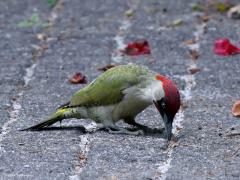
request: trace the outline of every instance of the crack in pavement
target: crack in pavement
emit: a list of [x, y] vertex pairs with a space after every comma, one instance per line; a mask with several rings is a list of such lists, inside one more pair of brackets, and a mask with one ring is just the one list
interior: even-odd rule
[[80, 138], [81, 140], [79, 145], [81, 150], [81, 154], [79, 156], [80, 164], [75, 167], [75, 170], [74, 174], [69, 176], [69, 180], [78, 180], [81, 178], [79, 177], [83, 170], [83, 169], [85, 166], [87, 162], [87, 159], [88, 153], [90, 150], [90, 140], [89, 135], [81, 135]]
[[[16, 99], [12, 100], [12, 109], [8, 112], [9, 116], [9, 120], [4, 123], [2, 127], [2, 130], [0, 134], [0, 153], [4, 153], [5, 152], [4, 148], [1, 143], [4, 139], [4, 138], [11, 130], [10, 124], [11, 125], [19, 119], [20, 112], [22, 108], [21, 104], [21, 100], [22, 100], [25, 88], [25, 86], [26, 88], [34, 75], [34, 71], [37, 66], [37, 62], [33, 62], [30, 66], [25, 69], [25, 73], [23, 77], [23, 81], [22, 87], [17, 94]], [[32, 60], [34, 61], [42, 56], [45, 50], [47, 49], [45, 45], [39, 47], [42, 47], [33, 52], [32, 56]], [[56, 20], [58, 11], [58, 5], [63, 2], [62, 1], [58, 1], [58, 2], [54, 8], [53, 9], [51, 14], [49, 18], [49, 22], [53, 23], [54, 20]], [[46, 27], [43, 31], [47, 29]]]
[[[126, 43], [125, 45], [124, 41], [127, 35], [127, 33], [132, 25], [131, 19], [125, 16], [123, 20], [122, 19], [121, 24], [120, 26], [117, 34], [113, 39], [115, 40], [116, 44], [116, 49], [112, 55], [111, 56], [111, 60], [116, 63], [121, 63], [123, 59], [123, 54], [122, 56], [121, 50], [122, 50], [126, 47]], [[133, 11], [134, 11], [138, 8], [139, 2], [140, 1], [136, 1], [130, 5], [130, 9]]]
[[[23, 78], [24, 80], [23, 87], [17, 94], [17, 98], [14, 100], [12, 100], [12, 109], [9, 113], [9, 120], [4, 123], [2, 127], [2, 131], [0, 134], [0, 143], [2, 142], [6, 134], [8, 134], [10, 131], [11, 130], [10, 125], [17, 121], [20, 113], [21, 108], [22, 110], [21, 101], [23, 96], [24, 90], [25, 87], [28, 86], [29, 83], [32, 78], [34, 73], [34, 69], [36, 68], [37, 64], [35, 63], [29, 67], [25, 69], [25, 74]], [[5, 152], [3, 147], [4, 146], [0, 145], [0, 152]]]
[[[182, 76], [176, 75], [175, 76], [175, 77], [185, 81], [185, 87], [182, 91], [181, 89], [180, 92], [183, 96], [182, 100], [186, 102], [187, 102], [192, 99], [192, 90], [196, 84], [196, 82], [194, 74], [187, 74]], [[167, 177], [167, 173], [168, 171], [171, 167], [171, 162], [173, 158], [172, 156], [174, 148], [174, 145], [169, 147], [166, 151], [167, 155], [167, 160], [159, 165], [158, 164], [157, 174], [160, 174], [160, 177], [155, 177], [155, 179], [165, 180]], [[205, 33], [206, 23], [204, 22], [199, 25], [196, 26], [196, 30], [193, 34], [196, 41], [196, 43], [195, 44], [187, 45], [188, 49], [191, 50], [196, 50], [198, 53], [200, 46], [200, 42], [199, 42], [201, 38], [204, 34]], [[183, 127], [182, 123], [184, 120], [184, 111], [182, 106], [177, 114], [175, 119], [173, 123], [173, 133], [176, 137], [178, 135], [180, 131]], [[195, 61], [191, 60], [188, 65], [188, 69], [193, 68], [197, 68], [197, 65]]]
[[[120, 52], [125, 46], [124, 40], [128, 31], [132, 24], [130, 19], [126, 17], [124, 17], [120, 24], [119, 30], [117, 34], [113, 39], [115, 40], [116, 44], [116, 48], [114, 52], [111, 56], [111, 61], [115, 62], [116, 63], [121, 63], [123, 59], [123, 57], [121, 53]], [[91, 141], [88, 134], [84, 134], [86, 135], [81, 135], [80, 138], [81, 140], [79, 146], [80, 146], [82, 151], [80, 155], [85, 157], [81, 160], [81, 156], [80, 159], [80, 166], [77, 166], [76, 165], [74, 174], [69, 176], [69, 179], [72, 180], [78, 180], [80, 179], [80, 175], [83, 171], [83, 169], [87, 163], [87, 159], [88, 153], [90, 150], [90, 145]], [[96, 123], [92, 123], [87, 127], [87, 131], [92, 131], [92, 129], [96, 129]], [[134, 10], [138, 7], [138, 3], [140, 2], [135, 2], [137, 3], [131, 4], [132, 9], [134, 9]]]

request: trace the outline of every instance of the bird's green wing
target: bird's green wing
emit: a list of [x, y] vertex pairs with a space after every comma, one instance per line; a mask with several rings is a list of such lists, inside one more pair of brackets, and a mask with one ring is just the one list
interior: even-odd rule
[[84, 88], [80, 90], [73, 95], [69, 105], [72, 106], [92, 106], [109, 105], [117, 103], [123, 99], [124, 95], [123, 91], [128, 88], [135, 85], [138, 85], [142, 79], [146, 76], [149, 71], [147, 68], [141, 66], [131, 65], [121, 65], [108, 70], [101, 75], [94, 81], [90, 84]]

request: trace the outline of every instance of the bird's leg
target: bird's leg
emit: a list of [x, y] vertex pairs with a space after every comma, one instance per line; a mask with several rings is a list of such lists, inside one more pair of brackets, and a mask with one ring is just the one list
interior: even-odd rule
[[138, 128], [143, 130], [144, 132], [149, 133], [162, 133], [164, 130], [164, 128], [157, 129], [155, 128], [153, 129], [141, 124], [137, 123], [134, 118], [126, 118], [128, 119], [124, 119], [124, 123], [125, 122], [129, 124], [137, 127]]
[[110, 134], [121, 134], [136, 135], [143, 135], [144, 133], [142, 130], [130, 131], [124, 128], [116, 126], [114, 123], [104, 123], [104, 127], [107, 129]]

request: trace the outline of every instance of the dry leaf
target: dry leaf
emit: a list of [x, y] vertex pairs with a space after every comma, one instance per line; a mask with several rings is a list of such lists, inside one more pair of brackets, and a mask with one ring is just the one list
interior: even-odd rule
[[107, 71], [107, 70], [112, 68], [116, 66], [117, 65], [108, 64], [108, 65], [98, 68], [99, 71]]
[[232, 112], [233, 116], [238, 117], [240, 117], [240, 100], [239, 100], [235, 102], [232, 108]]
[[183, 128], [176, 126], [176, 130], [179, 131]]
[[183, 42], [185, 45], [191, 45], [196, 43], [196, 40], [194, 39], [190, 39]]
[[77, 73], [74, 74], [76, 75], [73, 75], [71, 79], [69, 79], [70, 82], [74, 84], [86, 84], [87, 83], [86, 78], [86, 76], [79, 72]]
[[202, 69], [195, 67], [193, 68], [188, 69], [190, 73], [190, 74], [194, 74], [200, 71]]
[[174, 148], [178, 146], [179, 146], [179, 141], [178, 143], [176, 139], [173, 139], [169, 142], [168, 147], [170, 148]]
[[82, 161], [83, 161], [87, 159], [85, 155], [86, 154], [81, 153], [79, 156], [79, 160]]
[[210, 16], [206, 15], [202, 15], [204, 16], [200, 16], [200, 19], [204, 22], [208, 22], [210, 18]]
[[215, 40], [215, 41], [213, 50], [215, 54], [223, 56], [235, 55], [240, 53], [240, 48], [231, 43], [229, 39], [219, 39]]
[[136, 56], [140, 55], [151, 54], [151, 52], [148, 41], [144, 40], [140, 41], [135, 41], [130, 43], [126, 46], [124, 50], [121, 50], [121, 52], [127, 55], [132, 56]]
[[189, 53], [188, 51], [189, 55], [188, 53], [189, 57], [193, 60], [197, 60], [199, 56], [199, 54], [197, 50], [189, 50]]

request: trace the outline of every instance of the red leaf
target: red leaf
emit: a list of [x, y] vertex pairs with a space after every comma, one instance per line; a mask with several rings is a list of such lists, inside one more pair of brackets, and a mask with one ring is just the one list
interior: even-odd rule
[[194, 67], [189, 69], [190, 74], [194, 74], [200, 71], [202, 69], [195, 67], [197, 68]]
[[116, 66], [117, 65], [108, 64], [108, 65], [98, 68], [99, 71], [107, 71], [107, 70], [112, 68]]
[[240, 48], [239, 48], [232, 44], [231, 43], [228, 39], [217, 39], [215, 42], [213, 52], [214, 50], [214, 53], [218, 55], [225, 56], [234, 55], [240, 53]]
[[142, 41], [135, 41], [131, 43], [130, 43], [126, 46], [124, 50], [120, 51], [126, 54], [127, 55], [131, 56], [135, 56], [147, 54], [151, 54], [151, 52], [148, 41], [144, 40]]
[[238, 117], [240, 117], [240, 100], [239, 100], [235, 102], [232, 108], [232, 112], [233, 116]]
[[73, 75], [71, 79], [69, 79], [70, 82], [74, 84], [86, 84], [87, 83], [86, 78], [86, 76], [79, 72], [77, 73], [76, 73]]

